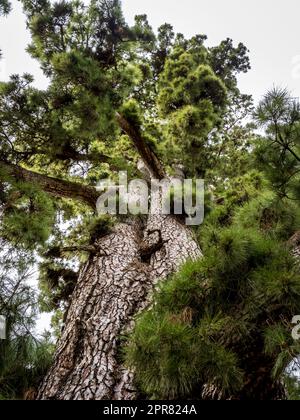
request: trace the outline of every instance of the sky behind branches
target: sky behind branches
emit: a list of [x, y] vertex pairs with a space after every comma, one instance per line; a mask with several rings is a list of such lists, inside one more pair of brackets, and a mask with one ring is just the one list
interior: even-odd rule
[[[292, 0], [201, 0], [123, 0], [123, 7], [127, 22], [132, 23], [135, 14], [147, 14], [150, 22], [154, 29], [166, 22], [171, 23], [176, 32], [180, 32], [189, 37], [199, 33], [208, 35], [207, 44], [211, 46], [216, 45], [222, 40], [228, 37], [232, 38], [236, 44], [242, 41], [249, 49], [252, 69], [248, 74], [240, 76], [239, 85], [242, 91], [253, 95], [257, 102], [265, 92], [274, 85], [288, 88], [295, 97], [300, 97], [300, 0]], [[21, 6], [17, 0], [13, 0], [13, 12], [8, 18], [0, 18], [0, 48], [3, 52], [4, 59], [0, 61], [0, 80], [7, 80], [10, 74], [28, 72], [35, 76], [36, 85], [42, 88], [46, 86], [46, 80], [39, 69], [38, 63], [31, 59], [25, 51], [26, 46], [29, 42], [30, 38], [25, 26], [24, 16], [22, 15]]]
[[[207, 45], [212, 46], [219, 44], [221, 40], [231, 37], [235, 44], [242, 42], [249, 48], [252, 70], [248, 73], [239, 77], [239, 85], [242, 92], [252, 94], [256, 102], [260, 99], [265, 92], [274, 85], [288, 88], [294, 97], [300, 97], [300, 0], [143, 0], [123, 0], [123, 8], [127, 22], [132, 23], [135, 14], [147, 14], [151, 25], [155, 29], [165, 22], [172, 23], [175, 31], [183, 33], [187, 38], [197, 34], [206, 34], [208, 38]], [[0, 18], [0, 48], [3, 54], [3, 58], [0, 62], [0, 81], [8, 80], [10, 74], [27, 72], [33, 74], [35, 78], [35, 85], [40, 88], [47, 87], [47, 81], [40, 70], [37, 62], [32, 59], [25, 51], [26, 47], [30, 41], [30, 35], [26, 30], [25, 21], [20, 4], [17, 0], [13, 0], [13, 12], [6, 18]], [[39, 330], [49, 326], [49, 316], [42, 315], [38, 325]]]

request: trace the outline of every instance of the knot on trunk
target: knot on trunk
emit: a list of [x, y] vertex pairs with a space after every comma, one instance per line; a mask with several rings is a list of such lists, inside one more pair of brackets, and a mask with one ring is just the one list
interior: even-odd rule
[[152, 229], [154, 230], [148, 230], [144, 233], [146, 233], [146, 237], [141, 241], [140, 248], [140, 256], [143, 263], [150, 264], [151, 259], [152, 255], [161, 250], [163, 246], [169, 241], [163, 240], [161, 230], [157, 229]]

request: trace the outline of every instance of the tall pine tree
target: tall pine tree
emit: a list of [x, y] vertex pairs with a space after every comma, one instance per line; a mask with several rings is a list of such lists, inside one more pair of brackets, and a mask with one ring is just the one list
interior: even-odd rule
[[[41, 301], [44, 308], [54, 309], [62, 329], [53, 363], [39, 390], [39, 399], [135, 399], [138, 394], [137, 386], [150, 395], [173, 397], [188, 391], [200, 398], [215, 389], [224, 396], [249, 396], [249, 388], [243, 388], [244, 383], [250, 383], [254, 394], [271, 398], [279, 395], [281, 390], [271, 378], [275, 351], [270, 344], [266, 355], [262, 343], [263, 331], [259, 330], [258, 341], [251, 340], [264, 313], [250, 305], [263, 294], [262, 279], [267, 262], [275, 273], [278, 251], [272, 240], [247, 229], [248, 218], [254, 223], [251, 214], [235, 211], [235, 207], [253, 193], [242, 187], [245, 178], [235, 181], [242, 191], [233, 191], [231, 197], [212, 197], [220, 206], [213, 210], [211, 218], [220, 217], [222, 222], [218, 232], [205, 242], [174, 216], [157, 215], [146, 217], [98, 217], [96, 213], [97, 183], [108, 177], [115, 179], [119, 170], [127, 170], [130, 179], [138, 177], [162, 179], [180, 168], [182, 177], [205, 177], [220, 192], [228, 191], [228, 185], [220, 186], [218, 180], [244, 174], [252, 166], [249, 156], [253, 134], [250, 126], [241, 125], [241, 119], [251, 111], [251, 98], [240, 93], [237, 86], [237, 75], [250, 69], [246, 48], [240, 43], [236, 48], [230, 38], [213, 48], [206, 48], [204, 34], [186, 39], [169, 25], [163, 25], [155, 35], [145, 15], [137, 16], [132, 27], [125, 23], [119, 0], [93, 0], [88, 4], [78, 1], [22, 0], [32, 41], [27, 51], [39, 62], [50, 84], [44, 91], [34, 88], [31, 75], [13, 75], [9, 82], [0, 84], [0, 122], [1, 237], [17, 249], [34, 250], [43, 258], [40, 269]], [[157, 306], [158, 315], [146, 311], [147, 319], [138, 324], [127, 352], [127, 365], [122, 356], [123, 336], [128, 334], [137, 315], [147, 308], [157, 283], [162, 281], [172, 293], [165, 296], [169, 299], [176, 287], [167, 280], [188, 260], [194, 260], [184, 274], [176, 274], [174, 282], [189, 287], [182, 301], [180, 293], [169, 320], [168, 301]], [[158, 368], [160, 333], [167, 339], [161, 389], [160, 374], [153, 383], [148, 364]], [[143, 351], [134, 351], [143, 348], [143, 323], [158, 343], [145, 361]], [[231, 339], [238, 345], [243, 334], [244, 353], [235, 354], [232, 344], [226, 344], [220, 334], [231, 329]], [[292, 261], [288, 251], [281, 254], [282, 271], [290, 277]], [[277, 222], [275, 232], [283, 237], [294, 230], [296, 221], [286, 229]], [[204, 316], [197, 306], [203, 297], [212, 310]], [[277, 290], [270, 279], [269, 299], [279, 299], [280, 285]], [[239, 323], [240, 310], [253, 310], [252, 318]], [[298, 308], [286, 300], [287, 315]], [[176, 362], [183, 367], [183, 378], [176, 374]], [[240, 217], [245, 226], [242, 230], [233, 219]], [[250, 297], [244, 309], [240, 294]], [[191, 291], [197, 301], [186, 305]], [[292, 299], [297, 295], [298, 285], [293, 283]], [[193, 353], [201, 345], [202, 349], [194, 361]], [[169, 351], [178, 342], [178, 354]], [[261, 356], [255, 365], [253, 353]], [[277, 317], [270, 328], [279, 326]], [[197, 262], [202, 255], [201, 246], [207, 255]], [[261, 181], [249, 175], [253, 183]], [[276, 205], [267, 197], [269, 206]], [[213, 333], [208, 331], [213, 322]]]

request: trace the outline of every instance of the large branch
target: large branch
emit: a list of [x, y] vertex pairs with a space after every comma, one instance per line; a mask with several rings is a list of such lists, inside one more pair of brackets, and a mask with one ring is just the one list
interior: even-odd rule
[[112, 160], [110, 157], [98, 152], [90, 153], [81, 153], [72, 148], [66, 148], [63, 152], [54, 154], [54, 157], [60, 160], [72, 160], [75, 162], [91, 162], [99, 164], [100, 163], [106, 163], [111, 164]]
[[0, 168], [4, 170], [9, 175], [18, 180], [32, 183], [37, 185], [44, 191], [56, 197], [75, 199], [83, 202], [95, 209], [97, 200], [99, 195], [95, 188], [77, 183], [59, 179], [51, 177], [31, 171], [25, 169], [19, 166], [0, 160]]
[[[51, 157], [62, 161], [66, 161], [71, 160], [75, 162], [90, 162], [99, 164], [100, 163], [106, 163], [110, 165], [115, 168], [113, 164], [113, 160], [111, 157], [97, 151], [91, 153], [87, 153], [79, 152], [73, 147], [69, 144], [66, 144], [61, 151], [57, 150], [53, 150]], [[49, 155], [49, 151], [47, 149], [43, 149], [43, 147], [32, 147], [28, 150], [22, 152], [17, 150], [15, 150], [13, 142], [5, 132], [6, 131], [2, 129], [0, 133], [0, 140], [6, 142], [10, 148], [13, 154], [19, 157], [27, 160], [29, 158], [36, 155]], [[51, 139], [49, 139], [49, 140], [51, 144]]]
[[[105, 163], [109, 164], [114, 170], [115, 168], [112, 158], [104, 154], [98, 152], [90, 153], [81, 153], [72, 148], [67, 148], [62, 151], [54, 151], [51, 157], [61, 161], [66, 161], [71, 160], [74, 162], [88, 162], [100, 164]], [[12, 149], [12, 153], [23, 160], [27, 160], [31, 157], [38, 155], [42, 156], [43, 155], [48, 155], [47, 150], [36, 148], [30, 148], [32, 149], [22, 152]]]
[[160, 161], [156, 155], [151, 149], [139, 131], [128, 122], [123, 116], [116, 112], [116, 118], [118, 123], [120, 127], [130, 138], [144, 163], [150, 172], [152, 176], [160, 180], [166, 177], [166, 173]]

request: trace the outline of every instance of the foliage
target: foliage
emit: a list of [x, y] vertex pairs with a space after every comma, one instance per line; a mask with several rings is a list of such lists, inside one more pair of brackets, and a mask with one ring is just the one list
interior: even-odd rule
[[294, 376], [286, 375], [284, 379], [285, 379], [285, 384], [287, 391], [288, 396], [288, 400], [299, 400], [300, 398], [300, 386], [298, 378]]
[[[35, 249], [39, 245], [44, 245], [49, 237], [54, 220], [54, 211], [53, 204], [46, 194], [33, 184], [12, 181], [10, 184], [1, 183], [2, 187], [1, 201], [3, 206], [2, 221], [0, 230], [2, 238], [4, 238], [16, 247], [22, 247], [31, 250]], [[6, 178], [2, 176], [2, 181]]]
[[0, 341], [0, 399], [29, 398], [29, 393], [34, 394], [39, 384], [50, 364], [52, 359], [53, 345], [48, 334], [45, 333], [42, 337], [37, 338], [34, 334], [35, 321], [38, 309], [36, 291], [29, 285], [29, 281], [31, 274], [28, 268], [33, 262], [28, 254], [5, 247], [1, 253], [0, 288], [0, 314], [6, 317], [6, 339]]
[[[299, 353], [300, 347], [291, 337], [291, 321], [294, 315], [300, 311], [300, 273], [286, 241], [299, 225], [299, 207], [282, 202], [270, 191], [259, 191], [259, 177], [253, 174], [250, 181], [241, 183], [241, 191], [235, 190], [235, 195], [228, 189], [225, 204], [217, 205], [207, 218], [199, 233], [204, 255], [199, 261], [187, 263], [180, 272], [161, 284], [155, 296], [155, 302], [151, 309], [144, 312], [138, 319], [125, 352], [126, 363], [135, 370], [138, 386], [150, 397], [163, 398], [202, 397], [204, 385], [218, 389], [223, 398], [244, 395], [246, 399], [261, 398], [252, 387], [251, 373], [252, 369], [268, 368], [274, 384], [284, 373], [288, 366]], [[226, 212], [230, 212], [230, 217], [219, 217]], [[245, 198], [245, 188], [252, 192]]]
[[292, 98], [288, 91], [279, 88], [275, 88], [268, 92], [257, 108], [255, 115], [257, 120], [260, 125], [266, 128], [266, 137], [259, 140], [256, 149], [257, 162], [266, 174], [273, 187], [278, 193], [281, 196], [299, 200], [299, 188], [300, 140], [300, 107], [299, 103], [296, 99]]
[[[103, 232], [93, 211], [84, 204], [62, 198], [58, 193], [56, 199], [44, 193], [33, 176], [29, 182], [7, 173], [6, 165], [23, 168], [64, 181], [95, 186], [102, 179], [115, 178], [119, 170], [127, 170], [130, 178], [140, 174], [137, 169], [138, 156], [129, 139], [116, 124], [115, 113], [121, 113], [172, 172], [174, 165], [183, 164], [185, 174], [194, 178], [212, 170], [220, 154], [223, 160], [228, 159], [237, 144], [246, 152], [249, 130], [244, 133], [239, 120], [233, 116], [235, 107], [248, 115], [250, 99], [238, 92], [236, 75], [249, 69], [247, 50], [241, 43], [236, 48], [230, 38], [213, 48], [205, 47], [206, 37], [201, 34], [189, 39], [175, 33], [171, 25], [163, 24], [155, 35], [145, 15], [136, 16], [132, 28], [124, 20], [120, 0], [94, 0], [88, 3], [76, 1], [23, 0], [22, 4], [32, 39], [28, 51], [39, 63], [48, 79], [48, 87], [43, 90], [35, 89], [32, 75], [12, 75], [9, 81], [0, 83], [0, 165], [1, 237], [19, 249], [36, 250], [43, 257], [50, 250], [69, 247], [92, 245]], [[43, 308], [65, 308], [74, 284], [64, 277], [66, 273], [78, 271], [78, 266], [88, 258], [88, 252], [75, 251], [51, 258], [47, 257], [41, 265], [41, 304]], [[225, 130], [236, 130], [236, 139], [231, 147], [226, 146], [229, 135], [225, 136]], [[236, 159], [237, 165], [244, 168], [245, 159]], [[216, 171], [208, 176], [213, 179], [221, 174], [221, 167], [218, 175]], [[88, 225], [95, 225], [94, 233], [90, 233]], [[60, 225], [68, 225], [67, 232]], [[46, 283], [49, 276], [51, 288]]]
[[[140, 315], [126, 351], [128, 366], [135, 368], [139, 387], [147, 396], [156, 398], [201, 397], [204, 390], [217, 390], [222, 397], [250, 398], [263, 397], [278, 381], [293, 358], [299, 354], [298, 344], [290, 339], [290, 320], [300, 309], [299, 270], [287, 241], [299, 228], [299, 190], [300, 118], [299, 103], [285, 90], [276, 88], [267, 93], [253, 114], [252, 96], [242, 94], [237, 87], [238, 75], [250, 69], [248, 50], [243, 44], [234, 45], [230, 38], [211, 48], [206, 45], [207, 37], [201, 34], [187, 39], [166, 23], [153, 32], [146, 15], [136, 16], [132, 27], [125, 22], [120, 0], [65, 0], [54, 2], [47, 0], [22, 0], [26, 23], [31, 34], [31, 43], [27, 50], [38, 62], [49, 83], [44, 90], [35, 88], [31, 74], [12, 75], [9, 81], [0, 83], [0, 234], [6, 249], [13, 250], [5, 261], [14, 272], [1, 278], [1, 310], [8, 314], [10, 339], [0, 345], [0, 394], [2, 398], [21, 397], [28, 387], [35, 387], [50, 358], [51, 344], [46, 337], [40, 344], [31, 335], [37, 308], [35, 295], [23, 277], [34, 253], [39, 255], [40, 310], [54, 311], [53, 324], [58, 337], [81, 264], [87, 261], [99, 239], [110, 233], [115, 222], [124, 220], [120, 216], [99, 218], [88, 204], [73, 199], [81, 188], [95, 187], [100, 180], [116, 179], [119, 170], [127, 170], [130, 179], [140, 175], [138, 162], [140, 157], [127, 134], [118, 126], [116, 114], [120, 114], [162, 163], [170, 176], [180, 169], [181, 175], [192, 179], [206, 178], [206, 221], [195, 233], [204, 254], [201, 260], [187, 263], [180, 271], [161, 285], [155, 296], [155, 305]], [[9, 1], [0, 0], [0, 15], [10, 12]], [[254, 122], [264, 131], [257, 135]], [[72, 194], [64, 194], [60, 188], [72, 190]], [[287, 386], [291, 391], [293, 383], [286, 379]], [[34, 311], [27, 313], [28, 304]]]

